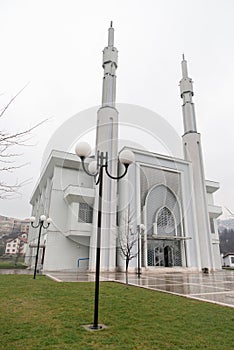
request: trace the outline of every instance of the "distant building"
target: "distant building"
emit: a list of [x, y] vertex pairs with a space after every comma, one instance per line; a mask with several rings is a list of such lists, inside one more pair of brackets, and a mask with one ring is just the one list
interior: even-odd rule
[[30, 224], [29, 219], [22, 219], [24, 220], [8, 217], [4, 216], [0, 216], [0, 232], [2, 235], [2, 236], [15, 232], [19, 234], [20, 233], [27, 233], [28, 235], [29, 230], [29, 226]]
[[22, 222], [21, 223], [20, 230], [21, 234], [27, 234], [28, 236], [29, 229], [29, 225], [30, 225], [29, 221], [24, 222], [26, 221]]
[[234, 267], [234, 253], [228, 253], [224, 255], [223, 258], [223, 266], [228, 267]]
[[3, 236], [11, 232], [12, 232], [14, 225], [14, 218], [4, 217], [6, 216], [0, 216], [0, 230], [1, 236]]
[[[184, 149], [184, 158], [180, 159], [139, 149], [126, 147], [135, 154], [135, 162], [130, 167], [126, 178], [117, 183], [104, 175], [102, 209], [102, 230], [100, 267], [102, 271], [124, 270], [125, 265], [118, 246], [118, 235], [128, 230], [128, 221], [130, 212], [135, 233], [141, 223], [146, 229], [138, 238], [139, 246], [134, 246], [135, 253], [139, 252], [139, 259], [133, 259], [130, 264], [130, 269], [135, 270], [139, 267], [147, 271], [158, 269], [181, 269], [201, 271], [205, 269], [209, 271], [221, 269], [219, 239], [216, 220], [222, 212], [221, 208], [215, 205], [213, 195], [219, 188], [219, 183], [205, 180], [202, 152], [201, 137], [197, 130], [193, 96], [193, 80], [188, 76], [187, 63], [183, 56], [182, 65], [182, 78], [180, 82], [180, 93], [182, 101], [184, 132], [182, 142]], [[53, 222], [47, 230], [43, 230], [40, 245], [39, 261], [44, 271], [84, 268], [90, 271], [95, 271], [97, 224], [97, 214], [98, 192], [93, 180], [83, 171], [81, 163], [76, 155], [54, 150], [51, 154], [31, 198], [32, 214], [38, 218], [43, 214], [51, 217]], [[103, 68], [104, 68], [102, 105], [97, 114], [96, 143], [96, 151], [108, 153], [110, 161], [111, 174], [115, 176], [119, 172], [118, 165], [118, 112], [115, 105], [117, 50], [114, 46], [114, 30], [111, 25], [109, 29], [108, 45], [103, 52]], [[26, 263], [30, 266], [34, 267], [38, 235], [38, 230], [30, 228]]]
[[27, 247], [27, 234], [22, 235], [24, 236], [19, 236], [6, 242], [5, 254], [8, 255], [16, 255], [25, 256], [26, 251]]

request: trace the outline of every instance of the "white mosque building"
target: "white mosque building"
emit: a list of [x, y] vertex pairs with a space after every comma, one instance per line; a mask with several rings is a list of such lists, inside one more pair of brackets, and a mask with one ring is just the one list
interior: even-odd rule
[[[101, 259], [100, 265], [101, 271], [114, 271], [123, 270], [125, 265], [124, 259], [120, 252], [118, 237], [125, 232], [132, 239], [137, 236], [132, 249], [136, 256], [130, 263], [130, 270], [134, 271], [140, 267], [143, 272], [159, 269], [202, 271], [204, 268], [213, 271], [221, 268], [219, 241], [216, 219], [222, 212], [220, 207], [214, 204], [213, 193], [220, 188], [217, 182], [205, 180], [202, 154], [201, 137], [197, 130], [193, 99], [193, 85], [187, 71], [187, 63], [183, 56], [182, 65], [182, 78], [180, 82], [180, 91], [182, 102], [184, 133], [182, 140], [184, 155], [183, 159], [129, 147], [124, 147], [134, 152], [135, 160], [129, 167], [128, 173], [123, 179], [116, 181], [104, 176], [102, 208]], [[80, 159], [75, 154], [54, 150], [50, 155], [31, 198], [32, 214], [38, 219], [42, 214], [52, 218], [52, 223], [47, 230], [42, 231], [39, 253], [39, 266], [44, 271], [69, 270], [82, 270], [95, 271], [96, 260], [98, 186], [83, 170]], [[103, 66], [104, 70], [102, 104], [97, 113], [96, 140], [96, 152], [108, 152], [109, 159], [108, 166], [109, 171], [114, 177], [123, 170], [118, 165], [118, 113], [115, 102], [116, 86], [116, 75], [118, 52], [114, 45], [114, 30], [111, 23], [108, 34], [108, 45], [103, 52]], [[26, 261], [29, 266], [34, 267], [39, 230], [30, 228]]]

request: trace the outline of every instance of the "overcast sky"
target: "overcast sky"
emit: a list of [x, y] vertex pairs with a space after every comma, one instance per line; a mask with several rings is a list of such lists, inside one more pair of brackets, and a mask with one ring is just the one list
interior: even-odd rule
[[[25, 85], [29, 82], [27, 87], [14, 102], [1, 120], [1, 129], [13, 132], [23, 130], [46, 118], [51, 119], [33, 133], [32, 146], [17, 151], [23, 153], [20, 163], [28, 162], [28, 165], [7, 176], [9, 181], [20, 181], [30, 178], [30, 183], [21, 190], [22, 194], [18, 199], [0, 201], [0, 214], [22, 218], [30, 216], [31, 210], [29, 203], [30, 196], [39, 176], [43, 152], [53, 133], [68, 119], [80, 111], [99, 105], [101, 100], [102, 74], [102, 51], [107, 42], [107, 30], [112, 19], [115, 30], [115, 45], [119, 52], [119, 64], [117, 72], [117, 102], [142, 106], [153, 110], [166, 120], [179, 135], [183, 134], [181, 103], [178, 84], [181, 77], [181, 57], [184, 52], [189, 68], [189, 75], [194, 81], [194, 98], [198, 130], [202, 134], [202, 139], [206, 178], [220, 182], [221, 188], [215, 195], [216, 203], [234, 211], [234, 177], [233, 154], [234, 106], [233, 102], [234, 88], [234, 46], [233, 42], [234, 24], [234, 0], [228, 0], [166, 0], [126, 1], [33, 0], [0, 0], [1, 61], [0, 72], [0, 89], [1, 107]], [[132, 133], [133, 139], [139, 137]], [[61, 138], [61, 150], [63, 142]]]

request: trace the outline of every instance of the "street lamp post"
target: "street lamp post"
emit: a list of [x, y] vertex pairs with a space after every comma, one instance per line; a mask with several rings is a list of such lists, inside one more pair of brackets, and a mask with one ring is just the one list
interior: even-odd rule
[[92, 161], [89, 165], [87, 170], [84, 163], [85, 158], [89, 156], [91, 152], [91, 147], [86, 142], [82, 142], [76, 145], [76, 153], [80, 158], [82, 162], [82, 166], [85, 172], [90, 176], [95, 177], [95, 181], [96, 185], [99, 185], [98, 211], [97, 224], [97, 235], [96, 258], [95, 285], [94, 315], [93, 325], [89, 328], [96, 330], [103, 328], [98, 324], [99, 298], [99, 289], [100, 267], [101, 239], [102, 215], [102, 207], [103, 185], [103, 173], [104, 169], [107, 176], [114, 180], [118, 180], [122, 178], [126, 175], [129, 166], [134, 160], [134, 155], [131, 151], [127, 150], [122, 151], [119, 157], [119, 161], [124, 165], [125, 169], [122, 175], [118, 176], [113, 176], [109, 173], [108, 168], [108, 152], [97, 152], [97, 161]]
[[[47, 229], [52, 221], [52, 219], [50, 218], [46, 218], [46, 216], [45, 215], [41, 215], [39, 219], [39, 221], [37, 225], [34, 225], [34, 223], [36, 220], [36, 219], [33, 215], [30, 219], [31, 226], [34, 228], [38, 228], [39, 226], [39, 232], [37, 246], [35, 262], [34, 273], [34, 277], [32, 278], [36, 279], [37, 267], [39, 251], [40, 243], [41, 233], [42, 227], [45, 229]], [[45, 224], [46, 221], [46, 226]]]

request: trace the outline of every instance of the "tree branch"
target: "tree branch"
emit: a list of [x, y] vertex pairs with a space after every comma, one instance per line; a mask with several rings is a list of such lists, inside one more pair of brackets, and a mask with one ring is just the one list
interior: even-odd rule
[[[29, 134], [37, 128], [50, 119], [48, 118], [44, 120], [31, 127], [30, 127], [23, 131], [11, 133], [3, 131], [0, 131], [0, 162], [1, 166], [0, 168], [0, 172], [4, 173], [9, 172], [11, 173], [15, 170], [27, 165], [28, 163], [17, 165], [16, 160], [23, 154], [19, 153], [14, 153], [14, 147], [33, 146], [27, 143], [33, 137]], [[0, 199], [4, 199], [12, 197], [16, 194], [19, 194], [19, 188], [30, 182], [27, 180], [19, 183], [9, 184], [3, 181], [0, 181]], [[13, 96], [7, 104], [0, 112], [0, 118], [2, 117], [13, 102], [23, 91], [27, 87], [29, 83], [27, 83], [17, 94]], [[11, 148], [11, 151], [8, 150]]]
[[29, 85], [29, 81], [17, 94], [13, 96], [7, 104], [2, 110], [0, 113], [0, 118], [1, 118], [9, 107], [17, 97], [18, 96], [22, 93], [22, 91]]

